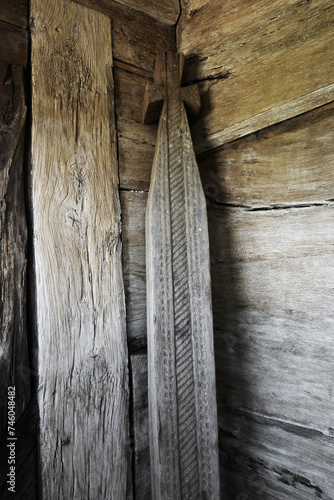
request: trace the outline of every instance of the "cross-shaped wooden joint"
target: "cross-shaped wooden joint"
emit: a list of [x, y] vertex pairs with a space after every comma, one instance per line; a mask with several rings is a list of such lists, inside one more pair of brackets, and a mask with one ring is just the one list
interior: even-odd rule
[[[142, 120], [144, 124], [149, 124], [159, 119], [164, 102], [168, 101], [171, 97], [169, 90], [173, 86], [173, 98], [177, 98], [184, 102], [186, 111], [188, 115], [189, 121], [194, 122], [197, 118], [200, 112], [201, 104], [199, 89], [197, 85], [181, 87], [181, 82], [184, 63], [184, 55], [160, 52], [157, 56], [154, 68], [153, 81], [149, 81], [146, 87], [142, 110]], [[178, 65], [178, 70], [179, 81], [177, 86], [175, 80], [175, 66]], [[178, 96], [175, 95], [176, 88], [179, 88]]]

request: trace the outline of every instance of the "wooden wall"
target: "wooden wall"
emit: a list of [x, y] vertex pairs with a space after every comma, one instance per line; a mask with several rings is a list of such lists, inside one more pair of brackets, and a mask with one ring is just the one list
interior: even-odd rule
[[192, 130], [204, 187], [208, 200], [212, 269], [217, 381], [220, 435], [222, 498], [244, 500], [255, 499], [331, 499], [333, 490], [333, 423], [334, 397], [332, 389], [334, 312], [331, 298], [334, 278], [333, 249], [334, 172], [333, 39], [333, 4], [329, 1], [302, 2], [291, 0], [246, 2], [242, 0], [183, 0], [177, 43], [187, 57], [184, 83], [199, 82], [202, 98], [202, 113]]

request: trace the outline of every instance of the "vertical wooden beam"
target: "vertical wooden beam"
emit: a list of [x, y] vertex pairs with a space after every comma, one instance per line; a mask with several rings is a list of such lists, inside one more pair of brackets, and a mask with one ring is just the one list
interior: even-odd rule
[[36, 281], [39, 389], [41, 475], [43, 495], [48, 498], [122, 499], [131, 496], [129, 437], [129, 397], [126, 334], [120, 236], [121, 232], [113, 96], [111, 24], [106, 16], [68, 0], [31, 0], [32, 46], [32, 162], [33, 190], [32, 195]]
[[23, 176], [23, 163], [24, 129], [26, 115], [23, 72], [22, 68], [0, 63], [0, 360], [1, 364], [0, 373], [0, 438], [7, 430], [7, 408], [8, 386], [15, 386], [15, 404], [16, 419], [19, 419], [30, 400], [30, 383], [28, 366], [26, 308], [26, 257], [27, 235], [24, 201]]
[[166, 85], [166, 99], [160, 120], [147, 209], [146, 228], [148, 339], [148, 364], [152, 495], [153, 499], [219, 499], [219, 489], [218, 442], [212, 319], [209, 250], [206, 203], [193, 149], [180, 83], [180, 68], [177, 54], [168, 53], [160, 65], [163, 76], [159, 82]]

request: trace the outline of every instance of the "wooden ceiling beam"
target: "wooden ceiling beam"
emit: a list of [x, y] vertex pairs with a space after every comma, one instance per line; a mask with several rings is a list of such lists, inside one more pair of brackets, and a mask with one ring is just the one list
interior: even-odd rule
[[113, 6], [116, 4], [125, 6], [146, 14], [154, 18], [167, 25], [174, 25], [178, 21], [180, 9], [179, 0], [167, 0], [163, 1], [159, 0], [85, 0], [73, 0], [91, 8], [106, 13], [112, 10]]

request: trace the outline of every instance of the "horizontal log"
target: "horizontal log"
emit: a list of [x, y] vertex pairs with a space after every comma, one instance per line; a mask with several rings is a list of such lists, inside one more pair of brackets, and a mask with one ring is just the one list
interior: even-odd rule
[[331, 432], [334, 403], [330, 378], [334, 348], [332, 340], [334, 309], [332, 302], [327, 299], [331, 296], [334, 276], [334, 265], [332, 257], [334, 238], [331, 222], [334, 212], [334, 206], [251, 212], [239, 209], [223, 209], [209, 205], [212, 267], [212, 287], [216, 343], [218, 400], [224, 402], [315, 427], [327, 434]]
[[27, 68], [28, 50], [28, 34], [27, 30], [20, 28], [8, 23], [0, 21], [0, 61], [8, 64], [20, 66]]
[[193, 129], [194, 138], [198, 152], [218, 146], [238, 137], [255, 131], [332, 101], [334, 96], [334, 82], [332, 40], [334, 32], [333, 23], [334, 10], [330, 1], [301, 2], [294, 0], [283, 2], [276, 0], [265, 6], [260, 1], [247, 5], [240, 0], [231, 8], [229, 3], [210, 2], [196, 10], [184, 10], [179, 30], [179, 47], [187, 56], [195, 52], [198, 57], [192, 58], [185, 75], [187, 81], [200, 80], [203, 104], [201, 117]]
[[[333, 146], [334, 134], [332, 125], [334, 118], [334, 104], [330, 104], [313, 111], [234, 142], [209, 153], [200, 156], [198, 160], [205, 192], [207, 196], [219, 202], [257, 207], [285, 204], [323, 202], [333, 197], [334, 170], [333, 172], [334, 154]], [[140, 173], [141, 179], [144, 173]]]
[[28, 0], [1, 0], [0, 7], [0, 21], [6, 22], [22, 28], [26, 28], [28, 23]]
[[334, 486], [332, 471], [334, 464], [334, 439], [312, 429], [271, 418], [231, 408], [227, 406], [218, 405], [219, 419], [221, 462], [221, 490], [222, 498], [243, 500], [258, 499], [302, 500], [331, 500]]
[[115, 5], [120, 4], [131, 9], [144, 13], [155, 19], [156, 19], [165, 24], [173, 25], [178, 21], [180, 6], [178, 0], [170, 0], [166, 1], [156, 0], [112, 0], [74, 0], [89, 7], [100, 11], [107, 14], [113, 9]]

